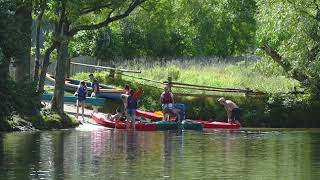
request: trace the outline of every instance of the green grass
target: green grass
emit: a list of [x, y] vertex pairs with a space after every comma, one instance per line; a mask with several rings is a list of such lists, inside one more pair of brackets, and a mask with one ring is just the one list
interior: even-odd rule
[[[288, 78], [283, 75], [284, 73], [279, 72], [280, 70], [265, 64], [265, 62], [253, 63], [242, 62], [232, 64], [213, 64], [206, 66], [202, 66], [195, 64], [184, 64], [178, 65], [170, 64], [164, 67], [159, 65], [154, 65], [151, 67], [142, 67], [137, 64], [125, 68], [134, 69], [141, 69], [142, 73], [140, 74], [130, 74], [130, 75], [161, 81], [166, 81], [168, 76], [171, 76], [175, 82], [187, 83], [189, 84], [210, 86], [224, 88], [241, 88], [239, 89], [249, 88], [253, 90], [271, 93], [289, 92], [294, 90], [294, 87], [298, 87], [299, 83], [297, 81]], [[133, 81], [139, 83], [157, 86], [157, 84], [131, 78], [131, 77], [122, 76], [122, 80]], [[80, 73], [72, 78], [88, 81], [88, 73]], [[97, 72], [96, 75], [101, 82], [106, 82], [105, 79], [107, 72]], [[197, 93], [202, 91], [190, 90], [174, 89], [174, 92], [188, 92]]]

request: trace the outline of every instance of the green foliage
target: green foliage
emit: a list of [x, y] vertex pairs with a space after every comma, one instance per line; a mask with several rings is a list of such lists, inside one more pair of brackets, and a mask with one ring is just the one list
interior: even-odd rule
[[38, 95], [39, 94], [35, 93], [35, 88], [34, 84], [30, 83], [17, 83], [10, 80], [3, 80], [1, 81], [0, 82], [0, 86], [1, 90], [0, 97], [2, 99], [2, 103], [0, 103], [1, 113], [0, 111], [0, 116], [3, 116], [2, 117], [11, 115], [12, 113], [16, 111], [18, 113], [22, 116], [35, 114], [39, 112], [40, 106], [38, 99], [37, 100]]
[[306, 86], [313, 89], [318, 93], [319, 89], [319, 71], [320, 63], [319, 59], [320, 55], [320, 38], [319, 29], [320, 21], [319, 17], [320, 12], [319, 7], [319, 2], [311, 0], [301, 0], [289, 1], [285, 0], [275, 1], [276, 0], [270, 1], [259, 0], [257, 3], [258, 8], [256, 17], [258, 25], [257, 38], [258, 45], [262, 45], [267, 42], [273, 48], [283, 57], [283, 61], [288, 63], [290, 67], [289, 75], [296, 78], [298, 73], [308, 78], [303, 82]]
[[[187, 56], [210, 56], [214, 55], [223, 56], [239, 55], [251, 52], [255, 46], [254, 40], [256, 27], [254, 16], [256, 8], [254, 0], [250, 0], [245, 2], [236, 0], [228, 1], [207, 0], [203, 1], [191, 0], [193, 1], [169, 0], [146, 1], [143, 9], [139, 9], [127, 18], [112, 24], [106, 29], [92, 32], [84, 32], [77, 36], [72, 49], [72, 54], [92, 55], [96, 56], [100, 59], [116, 59], [116, 57], [123, 57], [129, 59], [142, 56], [161, 57], [176, 56], [174, 57]], [[93, 21], [92, 16], [88, 16], [89, 20]]]

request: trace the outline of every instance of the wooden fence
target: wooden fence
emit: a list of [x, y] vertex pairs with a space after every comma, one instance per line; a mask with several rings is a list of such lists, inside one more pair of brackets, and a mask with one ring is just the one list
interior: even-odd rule
[[[71, 76], [77, 73], [82, 72], [88, 72], [92, 73], [98, 70], [105, 70], [109, 71], [109, 78], [114, 78], [115, 74], [118, 74], [118, 76], [126, 76], [130, 78], [137, 79], [149, 82], [149, 84], [145, 84], [143, 85], [153, 87], [161, 90], [166, 85], [171, 91], [173, 88], [180, 89], [188, 89], [193, 91], [193, 93], [175, 93], [175, 95], [180, 96], [188, 96], [203, 97], [218, 96], [212, 93], [226, 93], [232, 93], [243, 94], [247, 96], [251, 95], [258, 96], [262, 95], [266, 95], [267, 93], [259, 91], [255, 91], [248, 88], [241, 89], [239, 88], [225, 88], [209, 86], [201, 85], [197, 85], [178, 82], [174, 82], [170, 76], [165, 82], [150, 79], [143, 77], [139, 77], [132, 75], [126, 73], [142, 73], [138, 70], [132, 70], [117, 68], [113, 65], [109, 63], [103, 62], [94, 58], [85, 56], [85, 57], [72, 58], [70, 65], [70, 74]], [[48, 73], [54, 74], [54, 71], [56, 64], [54, 61], [49, 67]], [[290, 92], [287, 94], [300, 94], [305, 92], [293, 91], [295, 92]], [[154, 86], [150, 84], [156, 84]]]

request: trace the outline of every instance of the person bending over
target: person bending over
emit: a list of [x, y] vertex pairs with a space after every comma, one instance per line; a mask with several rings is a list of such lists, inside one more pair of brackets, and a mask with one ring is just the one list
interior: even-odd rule
[[235, 123], [240, 125], [240, 109], [238, 105], [232, 101], [231, 100], [227, 100], [223, 97], [222, 97], [218, 99], [218, 102], [222, 105], [223, 105], [227, 113], [228, 121], [228, 123]]

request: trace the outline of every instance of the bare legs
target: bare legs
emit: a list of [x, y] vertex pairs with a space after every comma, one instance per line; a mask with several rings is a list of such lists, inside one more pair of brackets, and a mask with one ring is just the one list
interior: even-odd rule
[[76, 103], [77, 107], [77, 112], [76, 117], [78, 120], [79, 112], [79, 106], [81, 106], [82, 110], [82, 118], [84, 121], [84, 108], [85, 104], [84, 101], [81, 101], [77, 100], [77, 105]]
[[129, 121], [131, 121], [133, 126], [132, 128], [135, 130], [135, 122], [136, 114], [136, 110], [127, 110], [127, 114], [126, 125], [127, 130], [129, 127]]

